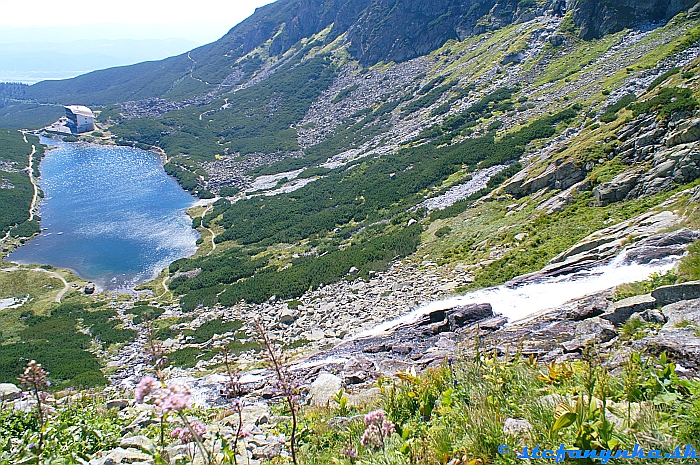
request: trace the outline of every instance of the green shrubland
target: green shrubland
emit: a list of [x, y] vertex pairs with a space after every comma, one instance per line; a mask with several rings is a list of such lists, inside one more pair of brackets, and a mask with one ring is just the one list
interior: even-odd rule
[[35, 359], [51, 372], [51, 379], [55, 387], [80, 386], [87, 387], [106, 384], [98, 359], [94, 354], [88, 351], [93, 340], [107, 347], [112, 344], [128, 342], [136, 338], [136, 332], [132, 330], [122, 329], [113, 309], [102, 308], [100, 303], [89, 305], [85, 304], [63, 303], [51, 309], [50, 314], [42, 315], [27, 313], [20, 316], [21, 323], [24, 328], [17, 333], [18, 338], [12, 339], [0, 346], [0, 382], [14, 382], [24, 368], [27, 359]]
[[[543, 365], [522, 356], [499, 358], [488, 356], [450, 361], [419, 376], [405, 372], [379, 380], [381, 395], [375, 404], [364, 407], [371, 410], [380, 407], [395, 426], [396, 432], [385, 438], [382, 447], [363, 447], [360, 440], [366, 425], [353, 416], [366, 410], [342, 410], [340, 401], [331, 401], [329, 407], [304, 411], [301, 444], [304, 464], [436, 464], [457, 463], [461, 465], [486, 463], [509, 464], [518, 462], [515, 454], [525, 447], [557, 450], [562, 443], [567, 449], [584, 449], [633, 450], [635, 443], [646, 449], [661, 449], [665, 453], [695, 442], [700, 434], [699, 381], [680, 378], [664, 353], [658, 358], [633, 353], [613, 373], [604, 356], [588, 352], [583, 361]], [[510, 432], [504, 431], [504, 424], [509, 418], [528, 422], [521, 429]], [[328, 420], [340, 416], [352, 417], [344, 426], [330, 426]], [[678, 463], [694, 463], [692, 458]], [[639, 463], [655, 463], [653, 459]]]
[[[8, 230], [14, 226], [13, 233], [14, 237], [30, 237], [38, 230], [36, 223], [24, 224], [29, 218], [29, 211], [34, 191], [33, 187], [27, 174], [19, 171], [27, 166], [30, 152], [33, 144], [40, 148], [37, 136], [28, 136], [29, 143], [24, 142], [22, 134], [18, 131], [0, 129], [0, 162], [4, 162], [12, 165], [16, 171], [0, 171], [0, 184], [6, 187], [0, 189], [0, 203], [4, 207], [0, 211], [0, 235], [4, 235]], [[42, 151], [40, 150], [36, 155], [38, 164]]]

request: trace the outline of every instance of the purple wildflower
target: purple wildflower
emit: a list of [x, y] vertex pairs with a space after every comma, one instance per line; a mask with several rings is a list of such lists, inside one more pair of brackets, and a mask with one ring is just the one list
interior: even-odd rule
[[351, 447], [348, 447], [342, 450], [342, 454], [351, 459], [351, 460], [357, 458], [357, 450]]

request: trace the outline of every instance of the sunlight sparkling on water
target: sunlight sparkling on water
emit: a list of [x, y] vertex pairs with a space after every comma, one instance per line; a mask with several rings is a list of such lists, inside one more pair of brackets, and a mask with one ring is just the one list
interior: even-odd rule
[[95, 282], [99, 287], [110, 290], [125, 289], [153, 278], [172, 261], [194, 254], [198, 233], [191, 228], [191, 221], [184, 211], [196, 201], [165, 173], [157, 156], [149, 152], [132, 148], [79, 143], [75, 144], [62, 143], [48, 151], [40, 166], [41, 176], [39, 183], [45, 195], [40, 207], [42, 234], [10, 254], [9, 261], [25, 264], [47, 264], [73, 270], [81, 277]]

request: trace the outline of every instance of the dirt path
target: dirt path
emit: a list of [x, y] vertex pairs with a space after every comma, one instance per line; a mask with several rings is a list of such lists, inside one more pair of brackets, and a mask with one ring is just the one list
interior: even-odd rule
[[[211, 229], [207, 227], [202, 223], [202, 228], [206, 229], [211, 235], [211, 239], [212, 249], [208, 252], [206, 256], [209, 256], [216, 248], [216, 244], [214, 240], [215, 236], [215, 233]], [[206, 214], [213, 209], [213, 205], [211, 205], [202, 213], [201, 218], [203, 220]]]
[[19, 271], [30, 271], [47, 273], [52, 277], [58, 279], [63, 283], [64, 287], [56, 296], [54, 301], [60, 303], [63, 296], [70, 288], [70, 286], [63, 276], [55, 272], [41, 268], [34, 268], [30, 269], [17, 267], [11, 267], [9, 268], [0, 269], [0, 271], [6, 272]]
[[[27, 169], [28, 175], [32, 184], [34, 191], [32, 199], [29, 210], [29, 221], [32, 221], [34, 219], [37, 200], [38, 198], [38, 186], [34, 177], [33, 172], [33, 156], [36, 152], [35, 145], [32, 145], [32, 150], [28, 158], [28, 165]], [[26, 135], [25, 138], [26, 141]]]

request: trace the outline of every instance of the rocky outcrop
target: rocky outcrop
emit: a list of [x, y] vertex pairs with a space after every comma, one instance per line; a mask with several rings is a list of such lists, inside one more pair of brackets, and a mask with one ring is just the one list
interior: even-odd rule
[[668, 135], [665, 140], [665, 146], [672, 147], [681, 144], [691, 143], [700, 140], [700, 118], [689, 119], [680, 123], [675, 130]]
[[503, 188], [505, 192], [519, 198], [536, 192], [544, 188], [557, 189], [566, 190], [583, 180], [586, 174], [584, 170], [573, 161], [561, 159], [557, 160], [549, 164], [543, 172], [531, 178], [528, 178], [529, 174], [524, 171], [512, 178]]
[[668, 149], [656, 152], [648, 165], [641, 165], [636, 168], [622, 172], [610, 181], [598, 185], [593, 191], [597, 205], [603, 206], [614, 202], [633, 199], [651, 195], [664, 191], [670, 190], [677, 186], [691, 182], [700, 177], [700, 149], [697, 143], [676, 145]]
[[473, 333], [494, 331], [506, 323], [506, 318], [494, 315], [490, 303], [454, 307], [449, 309], [432, 311], [422, 315], [412, 322], [397, 323], [394, 328], [368, 336], [362, 336], [342, 342], [332, 348], [311, 356], [290, 367], [294, 374], [303, 384], [315, 379], [311, 387], [309, 402], [316, 403], [321, 399], [321, 403], [326, 402], [330, 393], [335, 394], [339, 389], [338, 380], [328, 373], [336, 373], [339, 378], [343, 379], [343, 384], [352, 386], [369, 385], [381, 376], [386, 376], [413, 367], [420, 369], [439, 363], [456, 352], [458, 341]]
[[[678, 217], [669, 212], [648, 212], [632, 219], [596, 232], [583, 239], [569, 249], [556, 256], [540, 271], [519, 277], [510, 282], [514, 285], [531, 280], [564, 275], [590, 269], [610, 261], [615, 257], [623, 263], [648, 263], [658, 259], [684, 255], [687, 245], [700, 238], [699, 232], [684, 228], [668, 233], [658, 233], [677, 223]], [[630, 237], [636, 237], [637, 243], [628, 244]]]
[[580, 29], [580, 37], [584, 39], [593, 39], [631, 27], [635, 26], [643, 22], [656, 22], [670, 19], [678, 13], [691, 7], [696, 4], [696, 0], [622, 0], [614, 2], [603, 0], [574, 0], [567, 3], [568, 9], [573, 11], [573, 20]]
[[450, 39], [461, 40], [471, 35], [497, 29], [513, 23], [530, 20], [547, 10], [557, 14], [552, 4], [557, 2], [549, 2], [543, 7], [534, 2], [520, 2], [516, 0], [490, 0], [486, 1], [466, 0], [440, 0], [429, 2], [417, 0], [390, 1], [384, 0], [374, 0], [357, 21], [348, 31], [348, 38], [351, 43], [350, 51], [362, 64], [371, 65], [381, 61], [392, 61], [401, 62], [427, 53], [439, 47]]
[[684, 368], [700, 372], [700, 299], [680, 301], [676, 303], [664, 306], [661, 311], [668, 320], [656, 336], [644, 340], [642, 346], [658, 353], [666, 352], [673, 359], [682, 363]]
[[657, 300], [649, 294], [644, 295], [634, 296], [613, 303], [601, 317], [616, 326], [620, 326], [630, 318], [635, 313], [640, 313], [646, 310], [655, 308], [657, 305]]
[[659, 305], [666, 305], [685, 300], [700, 299], [700, 281], [695, 281], [660, 287], [651, 292], [651, 296], [657, 301]]

